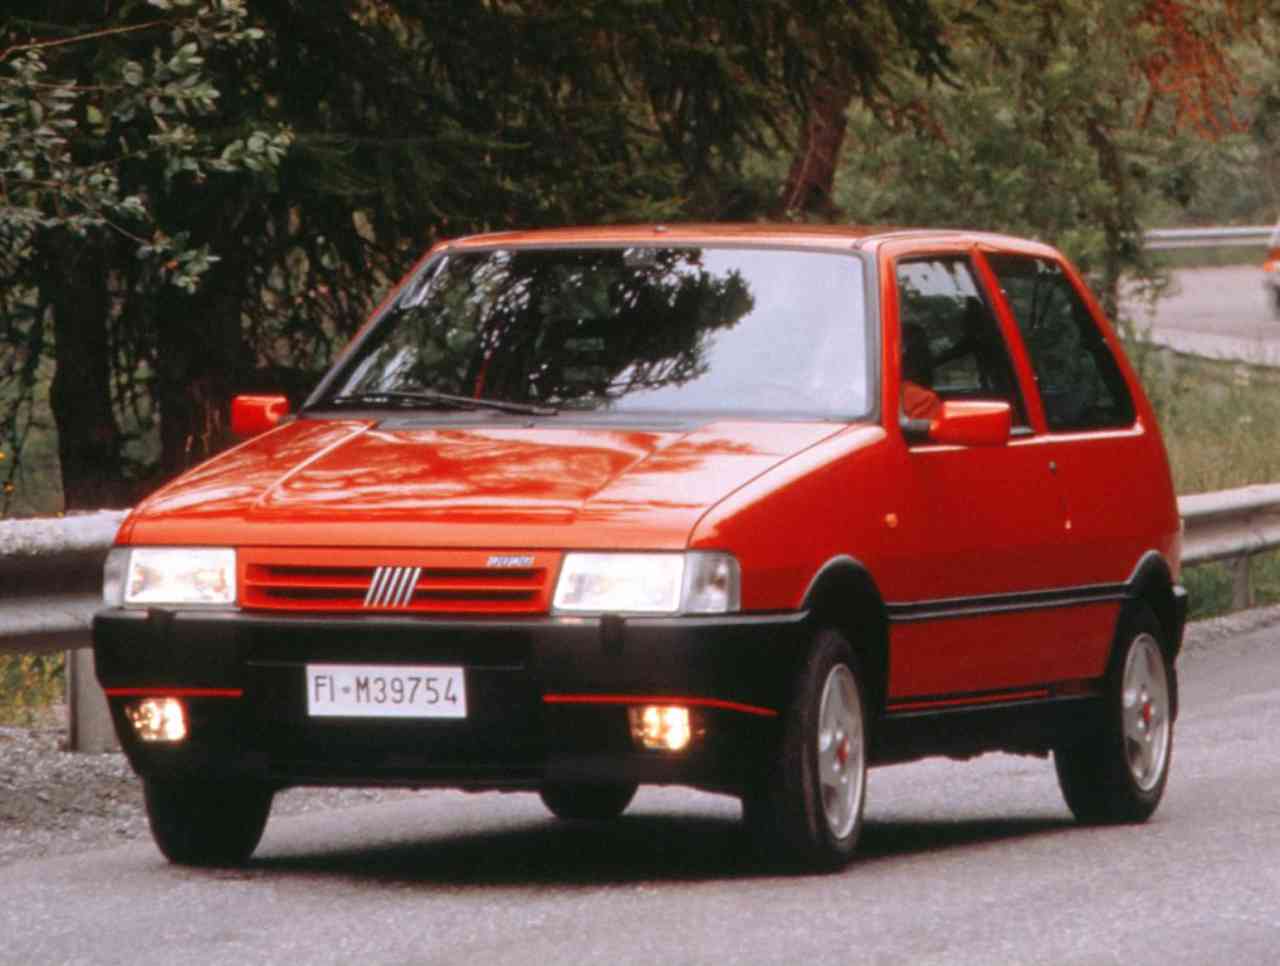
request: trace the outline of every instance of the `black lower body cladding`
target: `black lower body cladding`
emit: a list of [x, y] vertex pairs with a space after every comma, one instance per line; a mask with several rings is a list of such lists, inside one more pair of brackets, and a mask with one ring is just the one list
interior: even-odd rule
[[[254, 615], [242, 612], [105, 610], [93, 621], [97, 673], [110, 701], [117, 732], [134, 768], [145, 777], [222, 776], [276, 784], [378, 784], [486, 788], [538, 788], [548, 781], [669, 782], [735, 791], [751, 779], [764, 751], [776, 740], [777, 720], [804, 637], [804, 614], [706, 619], [595, 618], [506, 620]], [[460, 667], [465, 678], [466, 718], [314, 717], [307, 712], [307, 666], [344, 664], [401, 667]], [[689, 706], [696, 726], [695, 740], [681, 753], [645, 751], [631, 739], [627, 707], [663, 702]], [[169, 694], [183, 700], [189, 724], [188, 738], [176, 743], [139, 741], [124, 711], [131, 700]]]

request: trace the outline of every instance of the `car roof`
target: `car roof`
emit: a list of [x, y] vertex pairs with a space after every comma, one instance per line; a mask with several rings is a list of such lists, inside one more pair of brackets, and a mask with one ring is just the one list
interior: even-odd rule
[[905, 228], [882, 226], [768, 223], [653, 223], [624, 225], [565, 227], [486, 233], [454, 239], [443, 244], [449, 249], [478, 249], [516, 247], [551, 247], [635, 245], [738, 245], [758, 247], [779, 247], [830, 248], [836, 250], [874, 250], [887, 243], [915, 241], [946, 245], [967, 244], [1026, 251], [1046, 251], [1049, 247], [1035, 241], [991, 232], [946, 228]]

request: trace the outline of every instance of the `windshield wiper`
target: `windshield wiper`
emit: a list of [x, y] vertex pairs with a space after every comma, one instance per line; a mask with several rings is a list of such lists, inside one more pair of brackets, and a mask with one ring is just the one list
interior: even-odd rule
[[391, 404], [413, 407], [426, 407], [440, 409], [486, 409], [526, 415], [555, 415], [560, 411], [555, 407], [501, 400], [477, 398], [444, 393], [432, 390], [371, 390], [362, 392], [337, 395], [323, 401], [320, 405], [337, 405], [341, 406]]

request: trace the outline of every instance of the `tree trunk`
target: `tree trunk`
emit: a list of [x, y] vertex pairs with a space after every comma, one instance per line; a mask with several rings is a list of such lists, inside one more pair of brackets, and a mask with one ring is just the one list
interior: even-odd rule
[[1097, 157], [1099, 174], [1110, 190], [1112, 196], [1107, 205], [1095, 211], [1095, 216], [1102, 226], [1104, 233], [1104, 248], [1101, 280], [1094, 287], [1106, 317], [1119, 324], [1120, 282], [1125, 268], [1133, 264], [1140, 236], [1135, 203], [1121, 150], [1109, 133], [1105, 124], [1098, 117], [1089, 117], [1086, 123], [1087, 138]]
[[823, 80], [815, 88], [811, 96], [799, 144], [791, 164], [782, 197], [781, 207], [783, 215], [808, 214], [832, 217], [838, 213], [832, 198], [834, 182], [847, 127], [846, 112], [853, 99], [853, 90], [849, 83], [836, 80]]
[[161, 472], [166, 479], [194, 466], [229, 444], [229, 402], [246, 366], [236, 285], [219, 283], [225, 272], [236, 270], [224, 261], [211, 270], [194, 297], [170, 286], [158, 296], [158, 362], [157, 397], [160, 412]]
[[80, 242], [51, 246], [41, 272], [40, 291], [49, 301], [55, 338], [55, 372], [50, 389], [50, 403], [57, 430], [64, 504], [66, 510], [127, 506], [133, 495], [123, 473], [122, 436], [114, 416], [111, 400], [109, 322], [111, 308], [102, 248]]

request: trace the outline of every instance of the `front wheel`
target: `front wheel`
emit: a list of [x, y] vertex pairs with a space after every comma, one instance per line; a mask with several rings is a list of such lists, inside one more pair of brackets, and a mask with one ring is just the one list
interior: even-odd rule
[[1161, 642], [1163, 631], [1153, 614], [1145, 605], [1121, 621], [1113, 663], [1106, 684], [1106, 705], [1102, 728], [1088, 739], [1055, 751], [1055, 765], [1064, 798], [1077, 820], [1094, 823], [1142, 822], [1149, 818], [1159, 804], [1167, 782], [1171, 760], [1176, 691], [1176, 672]]
[[274, 793], [270, 787], [245, 783], [218, 783], [198, 780], [180, 781], [146, 779], [144, 783], [144, 798], [152, 835], [161, 852], [172, 862], [183, 865], [216, 867], [241, 865], [249, 858], [260, 840], [268, 817]]
[[540, 797], [548, 809], [556, 816], [563, 819], [603, 821], [619, 817], [630, 803], [637, 791], [637, 785], [632, 783], [614, 784], [576, 784], [546, 784], [540, 790]]
[[867, 756], [866, 715], [859, 665], [850, 645], [836, 630], [820, 630], [793, 687], [792, 700], [783, 722], [783, 735], [777, 757], [763, 780], [743, 796], [744, 818], [754, 838], [767, 855], [787, 865], [814, 870], [829, 870], [841, 867], [851, 860], [860, 834], [865, 797]]

